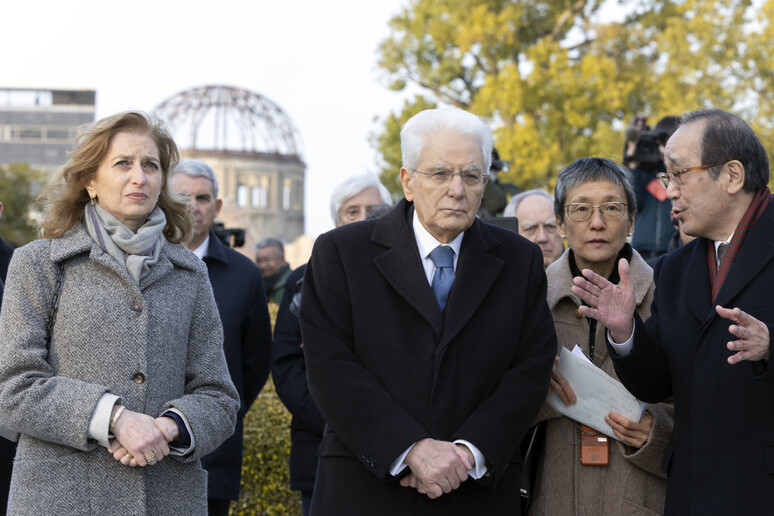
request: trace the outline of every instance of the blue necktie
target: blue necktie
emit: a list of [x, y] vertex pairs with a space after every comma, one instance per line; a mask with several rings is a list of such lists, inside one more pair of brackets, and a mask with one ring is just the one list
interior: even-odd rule
[[441, 311], [443, 311], [447, 302], [451, 288], [455, 278], [455, 274], [453, 266], [453, 261], [454, 253], [453, 249], [447, 246], [437, 246], [429, 255], [436, 268], [432, 281], [431, 287], [440, 307]]

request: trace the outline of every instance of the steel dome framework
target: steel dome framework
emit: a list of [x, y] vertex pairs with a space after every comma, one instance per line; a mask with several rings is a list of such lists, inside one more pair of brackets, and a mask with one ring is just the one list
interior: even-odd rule
[[301, 155], [300, 143], [295, 126], [283, 110], [276, 104], [260, 94], [244, 89], [222, 85], [207, 85], [186, 90], [164, 100], [154, 111], [157, 115], [167, 122], [180, 147], [198, 150], [228, 150], [297, 156]]

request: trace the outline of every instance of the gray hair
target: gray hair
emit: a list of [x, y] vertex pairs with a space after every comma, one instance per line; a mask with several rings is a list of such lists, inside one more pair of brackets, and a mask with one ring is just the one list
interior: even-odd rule
[[212, 181], [215, 200], [217, 200], [219, 191], [218, 180], [210, 166], [203, 161], [199, 160], [181, 160], [171, 174], [182, 173], [190, 177], [204, 177]]
[[634, 179], [632, 174], [628, 169], [609, 159], [596, 157], [586, 157], [575, 161], [560, 171], [555, 188], [554, 213], [564, 223], [564, 206], [567, 195], [571, 190], [586, 183], [596, 181], [607, 181], [624, 188], [628, 209], [629, 222], [633, 221], [637, 208], [637, 204], [634, 186]]
[[554, 201], [554, 197], [543, 189], [532, 189], [513, 196], [503, 211], [503, 216], [515, 217], [518, 206], [522, 201], [528, 197], [535, 195], [546, 198], [553, 205]]
[[255, 250], [256, 252], [260, 249], [268, 247], [274, 247], [278, 249], [282, 258], [284, 259], [284, 246], [281, 241], [275, 238], [268, 237], [261, 240], [255, 244]]
[[369, 188], [376, 188], [380, 195], [384, 204], [392, 205], [392, 199], [389, 191], [379, 180], [374, 174], [364, 174], [347, 178], [335, 187], [331, 194], [330, 205], [331, 215], [335, 226], [339, 226], [340, 222], [339, 217], [339, 211], [346, 200], [356, 195]]
[[484, 164], [483, 174], [488, 174], [491, 164], [493, 140], [491, 131], [484, 121], [476, 115], [457, 108], [440, 108], [421, 111], [409, 119], [404, 125], [400, 134], [401, 141], [402, 167], [411, 170], [417, 168], [423, 148], [429, 136], [442, 131], [451, 131], [476, 138], [480, 142]]

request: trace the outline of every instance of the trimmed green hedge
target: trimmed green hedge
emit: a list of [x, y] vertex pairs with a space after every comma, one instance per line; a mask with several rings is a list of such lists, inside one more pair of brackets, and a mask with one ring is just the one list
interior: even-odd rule
[[[244, 443], [240, 499], [231, 504], [230, 515], [247, 516], [263, 515], [272, 516], [296, 516], [302, 514], [300, 493], [289, 489], [289, 471], [288, 461], [290, 450], [290, 414], [277, 396], [271, 377], [246, 416], [244, 423]], [[269, 302], [269, 310], [273, 327], [278, 305]]]
[[278, 516], [302, 514], [300, 493], [289, 489], [289, 479], [288, 460], [290, 449], [289, 431], [290, 415], [276, 394], [273, 383], [270, 379], [246, 416], [244, 428], [244, 445], [240, 499], [232, 504], [231, 515], [248, 516], [259, 515]]

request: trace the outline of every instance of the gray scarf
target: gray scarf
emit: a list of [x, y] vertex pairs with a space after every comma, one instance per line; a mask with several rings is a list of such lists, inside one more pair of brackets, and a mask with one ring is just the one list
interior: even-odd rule
[[125, 267], [130, 276], [139, 284], [141, 278], [147, 276], [150, 266], [157, 263], [161, 249], [165, 240], [163, 233], [166, 223], [166, 218], [163, 212], [158, 206], [152, 211], [147, 220], [135, 233], [115, 217], [97, 204], [93, 206], [87, 202], [85, 210], [85, 220], [87, 229], [90, 235], [103, 251], [111, 256], [120, 264]]

